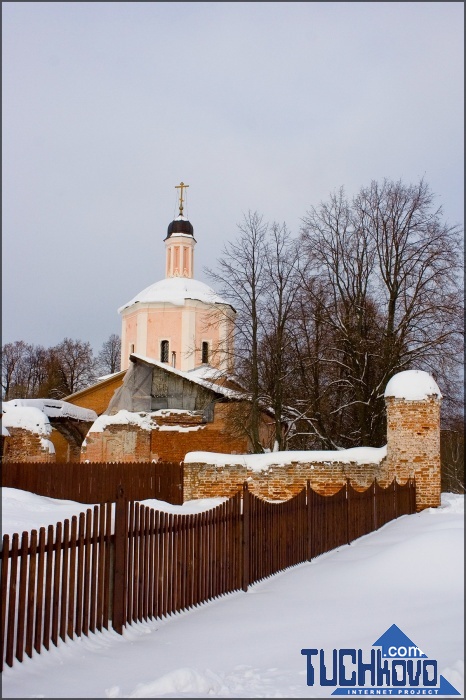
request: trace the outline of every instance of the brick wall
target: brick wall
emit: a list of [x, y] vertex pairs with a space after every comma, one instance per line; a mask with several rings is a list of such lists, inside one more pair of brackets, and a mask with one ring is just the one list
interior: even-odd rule
[[437, 397], [433, 396], [423, 400], [414, 401], [391, 397], [386, 397], [387, 417], [387, 461], [389, 468], [399, 475], [399, 479], [404, 481], [410, 476], [416, 476], [416, 507], [418, 511], [428, 507], [436, 507], [440, 505], [441, 483], [440, 454], [440, 401]]
[[331, 495], [339, 490], [349, 478], [354, 488], [364, 490], [375, 478], [382, 487], [386, 487], [396, 475], [398, 483], [404, 484], [409, 477], [416, 477], [416, 511], [440, 505], [441, 484], [440, 477], [440, 402], [436, 396], [420, 401], [412, 401], [387, 397], [387, 457], [379, 464], [362, 465], [331, 462], [319, 463], [304, 463], [292, 462], [287, 465], [273, 465], [262, 471], [254, 471], [243, 465], [219, 466], [212, 464], [184, 464], [184, 500], [221, 496], [232, 496], [247, 479], [252, 493], [267, 499], [287, 499], [299, 492], [309, 479], [312, 489], [323, 495]]
[[136, 425], [117, 425], [108, 425], [103, 432], [92, 432], [88, 434], [81, 450], [81, 462], [87, 461], [94, 462], [147, 462], [152, 460], [150, 440], [151, 436], [150, 431], [141, 429]]
[[[206, 451], [232, 454], [248, 452], [247, 438], [233, 436], [229, 427], [229, 404], [218, 404], [215, 408], [215, 420], [211, 423], [202, 423], [202, 416], [189, 413], [175, 413], [157, 416], [156, 421], [159, 427], [151, 431], [140, 430], [134, 425], [108, 425], [103, 432], [87, 434], [85, 446], [81, 449], [81, 461], [114, 461], [118, 462], [159, 460], [170, 462], [181, 462], [188, 451]], [[138, 434], [138, 439], [129, 438], [127, 434]]]
[[55, 462], [55, 454], [50, 452], [45, 448], [42, 445], [40, 436], [28, 430], [22, 428], [8, 427], [9, 437], [4, 438], [3, 453], [3, 461], [8, 462]]
[[378, 483], [385, 488], [393, 479], [394, 475], [388, 468], [385, 459], [381, 464], [331, 463], [304, 463], [292, 462], [286, 465], [273, 465], [261, 471], [255, 471], [243, 465], [219, 466], [212, 464], [189, 463], [184, 465], [184, 500], [222, 496], [232, 496], [239, 490], [244, 482], [248, 481], [251, 492], [265, 499], [272, 500], [286, 500], [295, 495], [305, 487], [308, 480], [315, 491], [323, 495], [331, 495], [344, 486], [348, 477], [355, 489], [364, 490], [377, 478]]
[[[229, 425], [229, 414], [230, 404], [216, 404], [213, 423], [202, 423], [202, 416], [185, 415], [157, 416], [156, 420], [162, 429], [152, 431], [151, 440], [151, 450], [163, 461], [182, 461], [188, 451], [200, 451], [217, 452], [231, 454], [248, 452], [248, 442], [245, 436], [238, 437], [233, 435]], [[177, 429], [173, 430], [163, 429], [174, 426], [181, 427], [181, 431]]]

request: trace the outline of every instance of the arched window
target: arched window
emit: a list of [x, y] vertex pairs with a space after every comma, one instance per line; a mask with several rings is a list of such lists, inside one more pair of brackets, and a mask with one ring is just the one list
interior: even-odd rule
[[176, 368], [176, 352], [172, 352], [171, 355], [171, 364], [173, 368]]
[[209, 347], [208, 342], [202, 342], [202, 360], [201, 358], [202, 363], [207, 364], [209, 360]]
[[160, 357], [160, 361], [168, 363], [169, 359], [169, 341], [164, 339], [161, 343]]

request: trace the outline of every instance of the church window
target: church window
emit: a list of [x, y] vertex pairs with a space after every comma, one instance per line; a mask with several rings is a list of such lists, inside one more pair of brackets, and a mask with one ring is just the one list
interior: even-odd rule
[[163, 340], [162, 342], [161, 340], [160, 361], [163, 362], [168, 363], [169, 359], [169, 341], [167, 340]]
[[201, 360], [203, 364], [204, 364], [208, 363], [209, 359], [209, 349], [208, 342], [202, 342], [202, 358]]

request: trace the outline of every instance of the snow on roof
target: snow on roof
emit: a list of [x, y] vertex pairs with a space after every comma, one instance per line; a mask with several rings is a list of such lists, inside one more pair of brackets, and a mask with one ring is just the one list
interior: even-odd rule
[[396, 374], [388, 383], [385, 390], [384, 396], [388, 397], [403, 398], [407, 400], [423, 400], [433, 395], [442, 398], [441, 393], [437, 384], [430, 374], [424, 371], [418, 370], [408, 370]]
[[2, 436], [6, 437], [10, 436], [10, 434], [8, 430], [3, 424], [3, 419], [2, 421]]
[[379, 448], [360, 447], [343, 450], [323, 451], [284, 451], [261, 454], [243, 454], [237, 455], [206, 452], [188, 452], [183, 461], [189, 463], [213, 464], [218, 466], [241, 465], [253, 471], [263, 471], [273, 466], [286, 466], [293, 462], [297, 462], [309, 464], [316, 463], [329, 463], [336, 462], [348, 464], [352, 463], [361, 464], [378, 464], [387, 456], [387, 446]]
[[39, 435], [51, 435], [52, 429], [48, 416], [43, 411], [36, 407], [28, 406], [9, 406], [5, 411], [5, 405], [14, 402], [3, 402], [3, 408], [4, 412], [2, 418], [2, 425], [6, 428], [22, 428]]
[[[243, 389], [239, 381], [235, 376], [217, 368], [211, 366], [207, 364], [204, 364], [187, 371], [188, 378], [195, 377], [207, 380], [214, 383], [221, 382], [221, 386], [225, 386], [225, 382], [229, 382], [235, 384], [239, 389]], [[246, 389], [244, 389], [245, 393]]]
[[71, 418], [79, 421], [93, 422], [97, 417], [97, 413], [93, 410], [80, 407], [62, 400], [46, 399], [15, 399], [2, 402], [3, 411], [6, 412], [12, 408], [27, 407], [35, 408], [40, 410], [47, 416], [53, 418], [59, 417], [66, 418]]
[[119, 308], [118, 313], [138, 303], [168, 303], [178, 306], [183, 306], [187, 298], [188, 299], [198, 300], [210, 304], [220, 304], [232, 306], [213, 291], [214, 290], [207, 285], [197, 280], [188, 278], [176, 277], [161, 280], [151, 285], [143, 290], [130, 301]]
[[164, 417], [170, 415], [196, 415], [195, 412], [189, 411], [185, 409], [161, 409], [148, 413], [142, 411], [138, 412], [131, 412], [124, 409], [122, 409], [115, 414], [111, 415], [103, 414], [97, 418], [91, 427], [88, 432], [103, 432], [108, 425], [136, 425], [143, 429], [148, 431], [155, 430], [166, 431], [189, 432], [205, 428], [204, 425], [179, 427], [179, 425], [159, 425], [156, 421], [157, 416]]
[[220, 379], [226, 376], [222, 371], [207, 364], [203, 364], [193, 369], [187, 371], [190, 377], [196, 377], [202, 379], [207, 379], [211, 380]]
[[109, 415], [103, 414], [97, 418], [91, 427], [88, 432], [103, 432], [106, 427], [110, 425], [137, 425], [142, 429], [149, 431], [153, 430], [157, 426], [151, 419], [150, 415], [148, 415], [142, 412], [130, 412], [124, 409], [122, 409], [113, 415]]
[[96, 380], [96, 383], [102, 382], [115, 376], [121, 372], [118, 371], [116, 372], [115, 372], [99, 376]]
[[135, 353], [130, 354], [130, 360], [133, 358], [140, 360], [146, 363], [160, 368], [171, 373], [184, 378], [209, 390], [222, 395], [228, 398], [242, 400], [246, 397], [244, 394], [238, 391], [224, 387], [211, 381], [204, 380], [193, 370], [187, 372], [174, 368], [167, 363], [163, 363], [152, 358]]

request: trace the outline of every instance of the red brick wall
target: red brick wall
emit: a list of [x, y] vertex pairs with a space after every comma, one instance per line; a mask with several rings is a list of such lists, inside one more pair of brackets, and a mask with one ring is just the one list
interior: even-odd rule
[[[156, 422], [163, 428], [150, 431], [141, 430], [135, 425], [108, 425], [103, 432], [89, 433], [81, 452], [81, 461], [99, 462], [108, 460], [117, 462], [158, 460], [172, 462], [181, 462], [188, 451], [205, 451], [231, 454], [248, 452], [247, 438], [232, 436], [228, 421], [229, 404], [218, 404], [215, 408], [215, 420], [211, 423], [203, 423], [200, 415], [174, 413], [156, 417]], [[128, 437], [129, 433], [138, 435], [137, 440]]]
[[5, 438], [3, 450], [3, 462], [56, 462], [56, 455], [43, 448], [40, 436], [22, 428], [9, 427], [8, 430], [10, 436]]
[[88, 434], [81, 449], [81, 462], [87, 461], [92, 462], [147, 462], [153, 459], [150, 450], [150, 431], [141, 429], [136, 425], [116, 425], [108, 425], [103, 432], [92, 432]]
[[385, 487], [393, 480], [394, 474], [387, 468], [386, 459], [380, 464], [361, 465], [354, 463], [303, 463], [293, 462], [287, 465], [273, 465], [261, 471], [254, 471], [242, 465], [218, 466], [211, 464], [188, 463], [184, 465], [184, 500], [221, 496], [231, 496], [239, 490], [244, 482], [248, 481], [251, 492], [265, 499], [274, 500], [285, 500], [295, 495], [305, 487], [308, 480], [315, 491], [323, 495], [331, 495], [344, 486], [348, 477], [355, 489], [365, 490], [376, 478], [381, 486]]
[[434, 396], [422, 401], [409, 401], [399, 398], [387, 397], [386, 401], [387, 411], [387, 461], [390, 469], [396, 472], [403, 481], [409, 476], [415, 475], [416, 481], [416, 507], [418, 511], [428, 507], [436, 507], [440, 505], [441, 483], [440, 452], [440, 400]]
[[200, 451], [217, 452], [231, 454], [248, 452], [248, 442], [246, 437], [233, 437], [228, 421], [229, 411], [229, 404], [217, 404], [215, 408], [214, 419], [212, 423], [202, 423], [201, 416], [177, 415], [156, 418], [157, 423], [163, 426], [177, 425], [190, 430], [186, 431], [170, 430], [153, 430], [151, 437], [151, 450], [163, 461], [182, 461], [188, 451]]
[[376, 478], [381, 486], [386, 487], [396, 475], [398, 483], [404, 484], [409, 477], [416, 477], [416, 511], [440, 505], [441, 484], [440, 479], [440, 401], [435, 397], [420, 401], [409, 401], [389, 397], [387, 401], [387, 457], [379, 464], [366, 465], [335, 463], [301, 463], [293, 462], [285, 466], [271, 466], [266, 470], [255, 472], [241, 465], [225, 466], [216, 466], [212, 464], [185, 464], [184, 489], [185, 500], [219, 496], [232, 496], [247, 479], [252, 492], [266, 499], [287, 499], [299, 492], [309, 478], [312, 489], [324, 495], [331, 495], [340, 489], [348, 477], [353, 487], [364, 489]]

